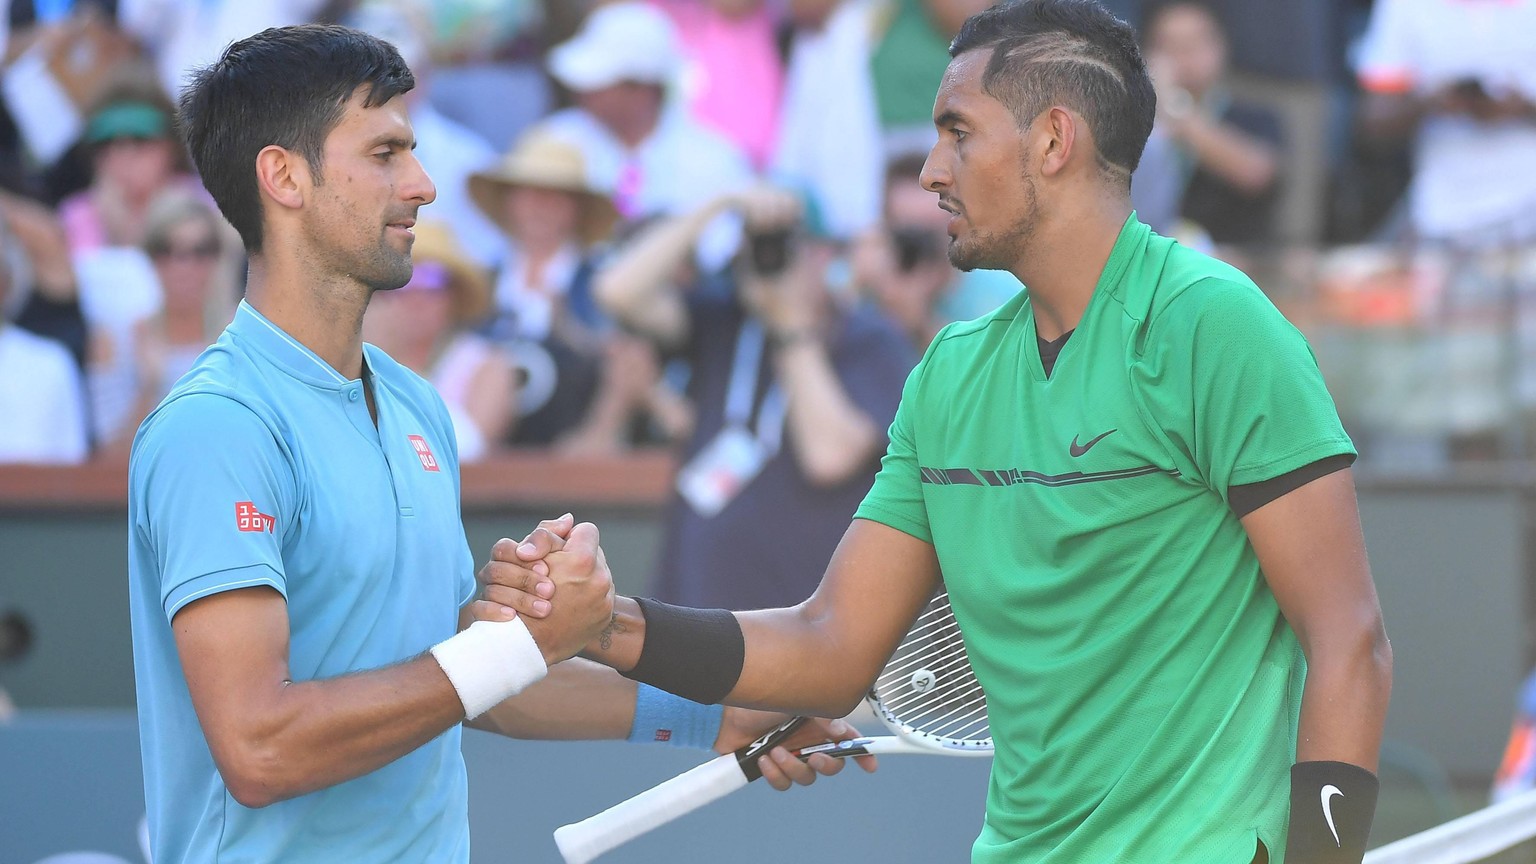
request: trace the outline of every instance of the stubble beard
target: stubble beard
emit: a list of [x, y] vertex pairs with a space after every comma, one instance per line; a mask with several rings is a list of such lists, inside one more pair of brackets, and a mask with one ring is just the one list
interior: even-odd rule
[[959, 238], [952, 238], [946, 250], [950, 265], [964, 272], [975, 270], [1009, 270], [1027, 255], [1038, 223], [1039, 216], [1036, 186], [1032, 178], [1026, 177], [1024, 181], [1024, 213], [1005, 231], [973, 231], [963, 241]]

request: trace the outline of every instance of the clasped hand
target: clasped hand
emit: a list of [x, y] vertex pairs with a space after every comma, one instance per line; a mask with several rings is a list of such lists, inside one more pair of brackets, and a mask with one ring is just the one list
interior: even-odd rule
[[[492, 559], [477, 575], [482, 591], [470, 608], [477, 620], [504, 621], [521, 616], [551, 663], [556, 662], [545, 639], [559, 639], [559, 660], [574, 656], [588, 643], [593, 642], [612, 617], [613, 588], [596, 527], [588, 523], [577, 524], [570, 513], [557, 519], [544, 521], [520, 543], [504, 538], [493, 546]], [[858, 737], [860, 732], [845, 720], [817, 718], [805, 724], [782, 745], [758, 759], [763, 778], [774, 788], [783, 791], [794, 785], [811, 785], [818, 775], [831, 776], [841, 771], [845, 760], [816, 753], [803, 761], [792, 751], [815, 744]], [[787, 714], [726, 706], [714, 749], [718, 754], [733, 752], [789, 719]], [[861, 769], [872, 773], [878, 766], [874, 756], [857, 757]], [[568, 619], [578, 619], [580, 624], [568, 623], [558, 629], [559, 636], [551, 635], [552, 624]], [[573, 616], [567, 605], [589, 607]], [[601, 601], [593, 600], [600, 586], [604, 587]], [[578, 645], [573, 641], [580, 633], [587, 634]]]

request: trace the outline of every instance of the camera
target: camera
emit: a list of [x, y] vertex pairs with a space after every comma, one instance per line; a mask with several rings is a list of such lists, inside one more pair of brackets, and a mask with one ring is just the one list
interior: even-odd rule
[[794, 239], [792, 229], [786, 227], [752, 232], [747, 234], [748, 252], [748, 264], [752, 272], [761, 277], [778, 277], [788, 268], [794, 252]]
[[919, 265], [937, 260], [944, 254], [942, 239], [929, 229], [912, 227], [894, 226], [889, 230], [895, 251], [898, 267], [901, 273], [909, 273]]
[[33, 633], [31, 623], [20, 611], [0, 603], [0, 663], [7, 663], [19, 660], [29, 652], [33, 639]]

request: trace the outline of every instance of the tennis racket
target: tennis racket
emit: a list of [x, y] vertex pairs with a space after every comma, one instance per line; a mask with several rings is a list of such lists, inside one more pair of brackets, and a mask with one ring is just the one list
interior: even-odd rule
[[[806, 747], [797, 753], [803, 758], [818, 752], [837, 757], [896, 754], [990, 755], [993, 748], [984, 696], [972, 670], [945, 590], [940, 590], [922, 611], [867, 695], [867, 702], [894, 735], [858, 738]], [[807, 718], [794, 718], [732, 754], [720, 756], [584, 820], [556, 829], [554, 838], [566, 864], [584, 864], [626, 842], [743, 787], [761, 776], [757, 760], [792, 734]]]

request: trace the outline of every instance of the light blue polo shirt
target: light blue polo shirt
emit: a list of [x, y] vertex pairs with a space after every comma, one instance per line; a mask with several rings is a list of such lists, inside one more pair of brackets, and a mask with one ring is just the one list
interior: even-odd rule
[[458, 458], [451, 420], [432, 386], [373, 346], [364, 346], [378, 413], [377, 428], [370, 417], [361, 381], [347, 379], [242, 301], [232, 323], [138, 430], [130, 459], [130, 600], [139, 717], [152, 852], [156, 863], [468, 861], [467, 786], [458, 726], [372, 774], [261, 809], [245, 809], [230, 796], [211, 758], [182, 673], [170, 621], [184, 605], [218, 592], [266, 585], [285, 596], [291, 632], [290, 667], [293, 681], [329, 678], [408, 660], [456, 632], [458, 609], [474, 592], [473, 559], [461, 524]]

